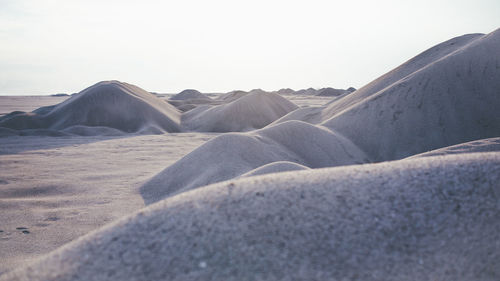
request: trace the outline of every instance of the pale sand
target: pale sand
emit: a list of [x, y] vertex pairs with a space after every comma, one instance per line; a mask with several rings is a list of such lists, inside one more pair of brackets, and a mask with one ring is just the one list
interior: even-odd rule
[[[498, 280], [500, 264], [499, 223], [500, 154], [498, 147], [500, 132], [500, 29], [487, 35], [475, 34], [458, 37], [433, 47], [358, 90], [332, 98], [308, 97], [301, 108], [278, 95], [260, 90], [230, 92], [212, 101], [200, 98], [173, 103], [178, 109], [135, 86], [119, 82], [101, 82], [57, 106], [37, 109], [31, 114], [0, 119], [1, 135], [40, 135], [36, 137], [0, 137], [0, 165], [0, 207], [2, 211], [0, 239], [1, 270], [18, 269], [0, 277], [4, 280], [140, 280], [157, 279], [182, 280], [203, 279], [226, 280], [276, 279], [447, 280]], [[159, 134], [169, 131], [245, 131], [269, 125], [252, 132], [224, 134], [205, 143], [213, 134], [187, 133], [156, 136], [138, 136], [133, 134]], [[19, 267], [52, 250], [111, 221], [109, 225], [60, 248], [27, 267]], [[400, 159], [414, 155], [405, 160], [361, 165], [356, 164]], [[122, 135], [113, 138], [93, 135]], [[313, 96], [314, 88], [303, 91]], [[76, 134], [94, 137], [66, 137]]]
[[173, 106], [140, 88], [133, 85], [117, 81], [103, 81], [87, 88], [61, 103], [56, 105], [37, 109], [30, 113], [20, 114], [0, 119], [0, 127], [18, 130], [36, 129], [47, 130], [64, 130], [73, 126], [108, 127], [119, 130], [125, 133], [134, 133], [142, 131], [175, 132], [180, 131], [180, 112]]
[[285, 98], [277, 94], [260, 91], [251, 91], [251, 92], [229, 103], [215, 106], [204, 106], [191, 111], [182, 116], [182, 127], [186, 130], [190, 131], [213, 132], [230, 132], [247, 131], [262, 128], [290, 112], [298, 108], [295, 104], [289, 101]]
[[[139, 187], [160, 171], [212, 137], [213, 134], [186, 133], [182, 134], [139, 136], [124, 138], [84, 137], [16, 137], [0, 138], [0, 231], [0, 273], [27, 263], [90, 231], [98, 228], [144, 206], [144, 202], [138, 191]], [[29, 231], [29, 235], [22, 232]]]
[[61, 248], [28, 267], [1, 276], [0, 280], [452, 280], [497, 280], [500, 273], [500, 203], [500, 152], [451, 155], [356, 166], [297, 171], [245, 178], [237, 181], [228, 181], [182, 193], [150, 206]]
[[285, 161], [294, 162], [312, 168], [317, 168], [357, 164], [371, 162], [365, 153], [344, 137], [330, 130], [299, 121], [289, 121], [278, 125], [247, 133], [234, 133], [222, 135], [206, 143], [167, 168], [141, 187], [141, 193], [147, 204], [153, 203], [169, 196], [212, 183], [230, 179], [244, 174], [263, 165], [278, 161]]

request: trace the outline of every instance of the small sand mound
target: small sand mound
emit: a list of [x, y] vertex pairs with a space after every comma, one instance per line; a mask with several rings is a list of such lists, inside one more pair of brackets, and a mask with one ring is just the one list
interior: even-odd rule
[[241, 97], [242, 97], [249, 93], [248, 92], [239, 90], [234, 90], [236, 91], [232, 91], [221, 95], [216, 99], [221, 100], [226, 102], [230, 102], [236, 100]]
[[259, 91], [253, 91], [248, 94], [230, 103], [211, 107], [205, 107], [182, 118], [182, 126], [188, 130], [204, 132], [234, 132], [245, 131], [262, 128], [286, 114], [296, 109], [296, 105], [284, 98], [276, 94]]
[[312, 124], [318, 124], [322, 122], [321, 113], [324, 109], [324, 107], [303, 107], [295, 110], [285, 115], [272, 123], [273, 125], [276, 124], [282, 123], [288, 121], [292, 121], [294, 120], [306, 122]]
[[125, 132], [137, 132], [144, 126], [153, 125], [167, 132], [179, 132], [180, 113], [172, 106], [149, 93], [133, 85], [116, 81], [106, 81], [95, 84], [69, 99], [55, 106], [44, 107], [32, 112], [13, 116], [0, 122], [0, 126], [18, 130], [35, 129], [43, 129], [60, 130], [75, 126], [100, 127], [110, 127]]
[[283, 88], [275, 92], [278, 94], [283, 95], [291, 95], [295, 93], [295, 91], [293, 89], [289, 88]]
[[1, 276], [0, 280], [262, 280], [454, 280], [458, 281], [481, 280], [497, 280], [500, 275], [500, 228], [498, 196], [500, 192], [500, 155], [496, 153], [479, 153], [405, 160], [378, 164], [289, 172], [247, 178], [236, 181], [219, 183], [175, 196], [141, 210], [132, 215], [70, 243], [33, 264]]
[[317, 94], [317, 90], [313, 88], [309, 88], [305, 89], [302, 89], [295, 92], [296, 95], [315, 95]]
[[181, 100], [196, 99], [211, 100], [209, 97], [194, 89], [186, 89], [175, 95], [170, 98], [170, 100]]
[[209, 141], [164, 170], [147, 183], [141, 187], [141, 193], [147, 205], [169, 196], [204, 185], [234, 178], [261, 166], [278, 161], [289, 161], [312, 168], [317, 168], [365, 163], [369, 161], [363, 152], [342, 136], [329, 130], [298, 121], [292, 121], [244, 134], [225, 134]]
[[331, 88], [332, 87], [329, 87], [325, 88], [319, 89], [315, 95], [318, 96], [339, 96], [350, 93], [348, 90]]

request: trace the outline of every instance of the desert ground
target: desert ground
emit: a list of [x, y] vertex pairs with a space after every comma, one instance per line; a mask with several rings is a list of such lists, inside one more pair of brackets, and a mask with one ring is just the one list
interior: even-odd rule
[[365, 280], [499, 280], [500, 271], [500, 29], [488, 34], [466, 34], [433, 46], [359, 89], [337, 89], [333, 88], [266, 91], [258, 89], [225, 93], [204, 93], [191, 89], [176, 93], [151, 93], [135, 85], [118, 81], [101, 81], [71, 96], [0, 96], [0, 280]]

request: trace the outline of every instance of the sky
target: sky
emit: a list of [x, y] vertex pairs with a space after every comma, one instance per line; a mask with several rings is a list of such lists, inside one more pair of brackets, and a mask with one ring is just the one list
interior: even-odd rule
[[266, 90], [332, 87], [337, 88], [360, 87], [432, 46], [457, 36], [469, 33], [489, 33], [500, 27], [500, 1], [496, 0], [425, 0], [415, 1], [393, 0], [365, 1], [307, 0], [303, 1], [259, 0], [244, 1], [232, 0], [127, 1], [61, 0], [0, 0], [0, 95], [27, 95], [77, 92], [102, 80], [117, 80], [134, 84], [147, 90], [162, 93], [177, 93], [184, 89], [193, 88], [205, 92], [226, 92], [237, 89], [246, 90], [261, 88]]

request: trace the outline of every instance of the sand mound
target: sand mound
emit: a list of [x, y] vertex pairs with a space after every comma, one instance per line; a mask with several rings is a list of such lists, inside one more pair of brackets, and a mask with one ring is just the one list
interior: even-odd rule
[[363, 152], [342, 136], [329, 130], [298, 121], [292, 121], [249, 133], [241, 134], [225, 134], [209, 141], [164, 170], [147, 183], [141, 187], [141, 194], [148, 205], [168, 196], [201, 186], [233, 178], [266, 164], [278, 161], [288, 161], [296, 163], [312, 168], [326, 167], [364, 163], [369, 161]]
[[[330, 105], [325, 111], [335, 109], [333, 117], [321, 124], [341, 133], [353, 141], [375, 161], [398, 159], [435, 149], [473, 140], [500, 136], [500, 115], [497, 110], [500, 106], [500, 50], [500, 29], [485, 36], [471, 35], [453, 39], [431, 49], [385, 76], [366, 86]], [[352, 105], [360, 95], [368, 94], [366, 88], [380, 88], [378, 81], [383, 85], [394, 83]], [[394, 82], [399, 76], [403, 78]]]
[[317, 91], [317, 90], [313, 88], [310, 88], [306, 89], [301, 89], [295, 92], [296, 95], [316, 95]]
[[249, 93], [248, 92], [239, 90], [234, 90], [236, 91], [232, 91], [221, 95], [216, 99], [221, 100], [226, 102], [230, 102], [236, 100], [241, 97], [242, 97]]
[[179, 132], [180, 113], [172, 106], [149, 93], [133, 85], [116, 81], [105, 81], [94, 85], [65, 101], [55, 106], [44, 107], [29, 113], [15, 115], [10, 118], [0, 121], [0, 127], [4, 127], [18, 130], [33, 129], [43, 129], [60, 130], [75, 126], [100, 127], [109, 127], [125, 132], [138, 132], [142, 127], [153, 125], [167, 132]]
[[337, 89], [329, 87], [325, 88], [323, 88], [318, 90], [315, 95], [318, 96], [339, 96], [353, 92], [351, 91], [350, 91], [342, 89]]
[[179, 100], [196, 99], [211, 100], [209, 97], [196, 90], [192, 89], [186, 89], [175, 95], [170, 98], [170, 100]]
[[326, 114], [331, 116], [348, 107], [374, 94], [395, 83], [409, 75], [416, 72], [437, 61], [460, 49], [484, 35], [482, 34], [468, 34], [448, 40], [433, 47], [425, 51], [385, 74], [359, 89], [354, 93], [339, 101], [333, 104], [326, 110]]
[[304, 108], [299, 108], [285, 115], [272, 123], [273, 124], [277, 124], [282, 123], [288, 121], [292, 121], [294, 120], [306, 122], [312, 124], [318, 124], [322, 122], [321, 113], [324, 109], [324, 107], [302, 107]]
[[291, 171], [306, 170], [311, 169], [303, 165], [298, 164], [293, 162], [285, 161], [279, 161], [271, 163], [270, 163], [257, 168], [246, 173], [240, 176], [241, 177], [247, 177], [267, 174], [280, 172]]
[[259, 91], [253, 91], [248, 94], [227, 104], [210, 107], [205, 107], [182, 118], [182, 126], [188, 130], [204, 132], [230, 132], [245, 131], [262, 128], [286, 114], [296, 109], [296, 105], [284, 98], [276, 94]]
[[473, 280], [497, 280], [500, 273], [500, 227], [498, 198], [500, 177], [500, 153], [479, 153], [417, 159], [367, 165], [292, 172], [246, 178], [238, 181], [221, 183], [187, 192], [160, 202], [61, 248], [33, 265], [3, 275], [0, 280], [252, 280]]
[[295, 91], [293, 89], [289, 88], [283, 88], [275, 92], [278, 94], [283, 95], [290, 95], [295, 93]]

